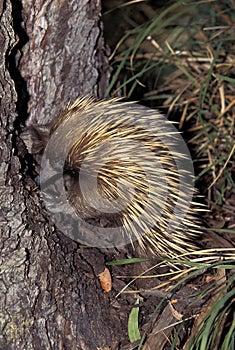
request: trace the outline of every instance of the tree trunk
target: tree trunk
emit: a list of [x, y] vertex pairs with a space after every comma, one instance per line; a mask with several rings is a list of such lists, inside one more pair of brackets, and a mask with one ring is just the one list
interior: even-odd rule
[[0, 203], [1, 207], [0, 225], [1, 229], [0, 308], [0, 349], [37, 349], [70, 349], [118, 349], [126, 319], [119, 321], [119, 316], [111, 302], [109, 293], [103, 293], [96, 276], [104, 268], [104, 258], [98, 249], [81, 249], [76, 242], [59, 233], [51, 223], [40, 199], [40, 191], [32, 178], [33, 160], [19, 136], [19, 131], [26, 123], [28, 130], [32, 126], [40, 129], [57, 115], [66, 103], [75, 99], [78, 95], [91, 93], [102, 96], [107, 86], [109, 71], [103, 43], [100, 19], [100, 2], [95, 0], [21, 0], [5, 0], [0, 3], [1, 25], [0, 57], [1, 123]]

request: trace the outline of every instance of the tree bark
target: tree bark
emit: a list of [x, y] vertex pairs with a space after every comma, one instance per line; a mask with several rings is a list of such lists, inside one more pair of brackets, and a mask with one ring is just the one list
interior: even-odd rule
[[70, 349], [118, 349], [126, 324], [125, 316], [120, 322], [119, 314], [111, 304], [111, 294], [104, 293], [100, 287], [97, 276], [104, 266], [104, 258], [98, 249], [83, 249], [75, 242], [59, 233], [51, 223], [40, 197], [40, 190], [32, 178], [33, 160], [19, 136], [19, 131], [25, 124], [39, 129], [55, 117], [66, 103], [75, 99], [78, 95], [91, 93], [102, 96], [107, 86], [109, 74], [108, 63], [105, 57], [100, 18], [100, 2], [85, 0], [27, 0], [17, 1], [4, 0], [0, 5], [1, 25], [0, 40], [1, 124], [0, 128], [1, 136], [0, 196], [1, 213], [0, 220], [1, 236], [0, 247], [1, 251], [0, 284], [0, 349], [37, 349]]

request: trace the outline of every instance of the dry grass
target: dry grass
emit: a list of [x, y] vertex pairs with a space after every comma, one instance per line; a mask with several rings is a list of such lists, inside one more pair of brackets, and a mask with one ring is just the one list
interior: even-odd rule
[[[196, 2], [184, 1], [170, 2], [162, 8], [153, 9], [148, 1], [130, 5], [132, 11], [118, 16], [125, 22], [119, 25], [127, 28], [124, 36], [118, 41], [112, 54], [110, 60], [114, 68], [112, 81], [107, 92], [115, 94], [119, 91], [128, 98], [136, 98], [144, 103], [162, 109], [169, 117], [179, 120], [179, 128], [184, 132], [194, 159], [197, 177], [203, 184], [201, 191], [207, 197], [208, 205], [211, 209], [219, 210], [223, 207], [225, 227], [234, 230], [235, 222], [231, 217], [231, 211], [235, 204], [235, 141], [235, 4], [234, 0], [221, 1], [204, 1]], [[135, 13], [137, 20], [133, 19]], [[221, 228], [221, 222], [217, 227]], [[111, 10], [110, 16], [114, 14]]]
[[[113, 69], [112, 79], [107, 94], [123, 94], [128, 99], [137, 99], [145, 104], [162, 110], [169, 118], [178, 122], [179, 127], [186, 139], [193, 157], [197, 179], [197, 184], [207, 203], [210, 212], [204, 216], [205, 224], [210, 232], [209, 238], [215, 246], [234, 251], [235, 245], [235, 49], [235, 0], [215, 1], [167, 1], [159, 7], [158, 2], [148, 1], [126, 3], [116, 0], [115, 5], [108, 1], [108, 14], [104, 15], [109, 43], [113, 50], [110, 59]], [[228, 263], [220, 264], [219, 259], [220, 253], [218, 249], [214, 261], [204, 258], [209, 270], [214, 268], [224, 275], [218, 291], [218, 282], [211, 286], [208, 295], [214, 290], [215, 295], [206, 309], [201, 310], [185, 349], [234, 349], [233, 344], [235, 329], [233, 310], [234, 302], [234, 277], [235, 261], [232, 254]], [[178, 349], [177, 330], [170, 349]], [[192, 265], [195, 273], [202, 273], [200, 265]], [[184, 273], [191, 279], [190, 270]], [[108, 23], [114, 23], [114, 28], [108, 27]], [[182, 282], [186, 282], [187, 276]]]

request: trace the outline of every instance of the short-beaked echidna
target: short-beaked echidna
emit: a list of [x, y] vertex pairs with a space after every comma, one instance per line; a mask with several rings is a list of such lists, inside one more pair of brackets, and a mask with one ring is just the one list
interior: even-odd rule
[[[50, 136], [54, 140], [49, 149], [56, 164], [62, 153], [64, 173], [70, 174], [70, 184], [67, 188], [67, 195], [68, 203], [73, 207], [79, 218], [87, 222], [92, 219], [96, 222], [102, 222], [108, 235], [111, 227], [117, 228], [122, 236], [131, 242], [138, 240], [141, 247], [146, 248], [162, 256], [174, 257], [179, 254], [189, 252], [195, 249], [195, 243], [200, 231], [193, 201], [194, 190], [192, 162], [185, 143], [176, 128], [163, 116], [155, 110], [130, 102], [122, 102], [118, 99], [112, 99], [97, 101], [89, 97], [80, 97], [60, 114], [51, 127]], [[104, 218], [110, 224], [104, 225]]]

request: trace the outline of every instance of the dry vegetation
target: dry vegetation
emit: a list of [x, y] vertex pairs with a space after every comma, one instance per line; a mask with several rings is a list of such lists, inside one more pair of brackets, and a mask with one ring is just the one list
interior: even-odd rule
[[[188, 296], [192, 310], [190, 318], [196, 319], [189, 335], [185, 328], [188, 323], [182, 321], [186, 315], [175, 315], [179, 321], [173, 332], [167, 333], [170, 323], [166, 322], [159, 332], [154, 325], [151, 331], [154, 341], [149, 343], [150, 336], [142, 331], [142, 340], [134, 344], [132, 349], [147, 349], [158, 342], [158, 349], [220, 349], [225, 350], [234, 349], [235, 325], [234, 309], [235, 229], [235, 17], [235, 0], [215, 1], [166, 1], [163, 6], [161, 1], [104, 1], [104, 18], [107, 42], [111, 48], [110, 62], [113, 67], [113, 75], [107, 94], [123, 94], [128, 99], [135, 99], [146, 105], [160, 109], [172, 120], [178, 121], [179, 128], [183, 133], [192, 154], [196, 170], [197, 186], [209, 209], [203, 216], [206, 234], [204, 240], [207, 248], [218, 247], [210, 252], [209, 256], [205, 251], [200, 253], [201, 263], [192, 262], [181, 274], [177, 273], [178, 283], [173, 283], [175, 277], [168, 277], [167, 288], [163, 282], [156, 289], [173, 292], [183, 286], [183, 295], [186, 281], [195, 288], [195, 294]], [[196, 301], [201, 300], [201, 309], [194, 309]], [[161, 342], [157, 335], [165, 333], [165, 341]], [[192, 293], [193, 288], [188, 290]]]

